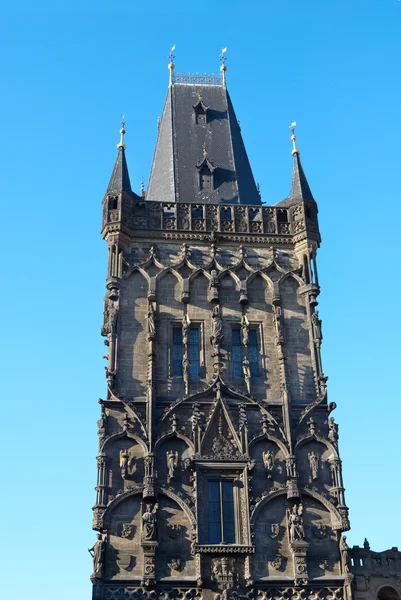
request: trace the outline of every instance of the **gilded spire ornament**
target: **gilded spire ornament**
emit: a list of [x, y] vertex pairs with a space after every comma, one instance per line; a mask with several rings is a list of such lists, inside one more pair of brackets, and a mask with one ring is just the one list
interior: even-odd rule
[[169, 61], [168, 68], [170, 72], [169, 77], [169, 85], [171, 86], [173, 83], [173, 74], [174, 68], [175, 66], [173, 62], [175, 57], [174, 54], [173, 54], [176, 47], [174, 44], [171, 48], [169, 55]]
[[117, 145], [118, 150], [120, 148], [121, 148], [125, 149], [126, 147], [125, 142], [124, 144], [125, 126], [125, 115], [123, 115], [122, 118], [120, 133], [120, 141]]
[[296, 139], [295, 132], [296, 122], [294, 121], [293, 123], [292, 121], [289, 127], [289, 128], [291, 132], [291, 140], [293, 144], [292, 154], [298, 153], [299, 155], [299, 151], [296, 145]]
[[226, 87], [226, 72], [227, 68], [225, 64], [226, 60], [226, 58], [225, 54], [227, 51], [227, 47], [226, 47], [222, 49], [220, 56], [220, 60], [221, 64], [220, 69], [222, 76], [222, 82], [224, 87]]

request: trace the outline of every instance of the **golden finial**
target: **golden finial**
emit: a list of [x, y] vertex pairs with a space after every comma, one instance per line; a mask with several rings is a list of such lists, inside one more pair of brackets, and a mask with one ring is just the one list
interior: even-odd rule
[[207, 156], [207, 152], [206, 143], [204, 143], [202, 149], [203, 147], [203, 155], [205, 159]]
[[173, 61], [175, 57], [173, 53], [175, 49], [176, 46], [174, 44], [171, 48], [169, 55], [169, 61], [168, 68], [170, 72], [169, 79], [169, 85], [171, 86], [173, 83], [173, 75], [174, 65]]
[[198, 90], [196, 93], [198, 100], [201, 101], [203, 97], [202, 98], [202, 94], [201, 90]]
[[296, 145], [296, 139], [295, 132], [296, 122], [294, 121], [293, 123], [292, 121], [289, 128], [291, 132], [291, 140], [293, 144], [292, 154], [298, 153], [299, 155], [299, 151]]
[[123, 115], [122, 118], [120, 133], [120, 141], [118, 145], [117, 143], [117, 148], [121, 148], [125, 149], [126, 147], [125, 142], [124, 144], [125, 126], [125, 115]]
[[226, 58], [225, 54], [227, 51], [227, 47], [224, 47], [221, 52], [220, 59], [221, 65], [220, 70], [222, 74], [222, 82], [224, 87], [226, 87], [226, 72], [227, 68], [225, 64], [226, 60]]

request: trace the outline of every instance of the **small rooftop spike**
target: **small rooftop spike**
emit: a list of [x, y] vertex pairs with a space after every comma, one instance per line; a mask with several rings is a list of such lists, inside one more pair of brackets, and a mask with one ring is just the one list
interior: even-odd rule
[[173, 62], [175, 57], [173, 53], [175, 49], [176, 46], [174, 44], [171, 48], [169, 55], [169, 61], [168, 68], [170, 72], [169, 77], [169, 85], [171, 86], [173, 83], [173, 74], [174, 68], [175, 66]]
[[226, 60], [226, 58], [225, 54], [227, 51], [227, 47], [224, 47], [221, 52], [220, 59], [221, 65], [220, 70], [222, 74], [222, 78], [223, 86], [226, 87], [226, 74], [227, 68], [225, 64]]
[[132, 193], [125, 153], [126, 144], [124, 143], [125, 127], [124, 115], [121, 125], [120, 134], [120, 141], [117, 145], [118, 151], [117, 157], [107, 189], [107, 194], [125, 192], [129, 194]]
[[294, 162], [291, 191], [290, 194], [286, 202], [290, 204], [300, 201], [310, 201], [315, 202], [306, 177], [301, 164], [300, 157], [300, 153], [297, 147], [296, 142], [295, 129], [296, 123], [295, 121], [290, 124], [291, 140], [293, 145], [292, 154], [294, 157]]

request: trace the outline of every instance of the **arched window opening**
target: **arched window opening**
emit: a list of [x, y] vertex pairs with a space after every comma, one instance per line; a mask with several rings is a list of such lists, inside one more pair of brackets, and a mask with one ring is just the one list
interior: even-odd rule
[[117, 210], [118, 208], [118, 196], [110, 196], [108, 199], [108, 210]]
[[277, 214], [277, 219], [278, 223], [288, 223], [288, 213], [286, 209], [278, 209]]

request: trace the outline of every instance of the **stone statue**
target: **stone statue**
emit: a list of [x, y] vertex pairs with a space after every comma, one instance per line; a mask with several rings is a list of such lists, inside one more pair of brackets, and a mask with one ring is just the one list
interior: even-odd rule
[[147, 317], [147, 336], [148, 340], [153, 340], [155, 337], [156, 332], [155, 325], [155, 318], [154, 311], [152, 303], [149, 303], [149, 305]]
[[241, 319], [241, 323], [242, 341], [243, 345], [246, 347], [248, 346], [249, 334], [249, 323], [247, 318], [244, 314]]
[[282, 323], [282, 310], [280, 305], [274, 305], [274, 319], [276, 326], [276, 331], [277, 337], [279, 340], [283, 338]]
[[167, 451], [166, 456], [168, 471], [168, 478], [169, 480], [173, 478], [175, 474], [175, 470], [178, 464], [178, 453], [179, 452], [170, 450], [171, 451]]
[[189, 335], [190, 323], [191, 323], [189, 318], [188, 315], [184, 315], [183, 319], [182, 320], [182, 340], [183, 346], [187, 346], [188, 345]]
[[213, 269], [211, 272], [211, 278], [209, 283], [209, 287], [211, 288], [215, 288], [219, 286], [218, 276], [217, 271]]
[[340, 539], [339, 547], [341, 556], [341, 560], [343, 571], [343, 573], [348, 573], [350, 572], [349, 561], [349, 547], [346, 541], [346, 536], [342, 535]]
[[298, 506], [294, 505], [292, 509], [293, 510], [287, 509], [287, 517], [289, 526], [289, 530], [290, 542], [299, 541], [304, 540], [305, 535], [304, 528], [304, 523], [302, 515], [303, 513], [303, 506], [301, 502]]
[[320, 341], [324, 338], [322, 336], [321, 325], [321, 320], [320, 320], [318, 315], [318, 311], [314, 311], [311, 316], [312, 327], [313, 333], [313, 338]]
[[318, 475], [319, 456], [318, 454], [314, 452], [310, 452], [309, 454], [308, 452], [308, 459], [311, 472], [313, 480], [317, 479]]
[[271, 471], [273, 470], [275, 457], [273, 452], [272, 450], [268, 450], [262, 453], [263, 463], [265, 468], [268, 473], [267, 477], [270, 478], [271, 476]]
[[190, 362], [187, 356], [185, 356], [183, 360], [183, 378], [185, 382], [188, 382], [190, 373]]
[[156, 540], [156, 531], [157, 519], [156, 515], [158, 507], [157, 503], [154, 504], [153, 509], [151, 503], [147, 503], [145, 511], [142, 516], [143, 529], [142, 534], [143, 539], [147, 541]]
[[296, 464], [295, 457], [291, 456], [286, 459], [286, 473], [288, 478], [292, 478], [296, 477]]
[[316, 433], [316, 425], [315, 420], [312, 416], [308, 421], [307, 423], [308, 425], [309, 435], [315, 435]]
[[328, 434], [328, 438], [331, 442], [336, 443], [338, 440], [338, 427], [334, 421], [334, 417], [330, 417], [328, 420], [328, 427], [329, 431]]
[[246, 358], [244, 358], [242, 364], [242, 368], [245, 381], [247, 388], [249, 394], [250, 392], [251, 373], [249, 360]]
[[220, 313], [219, 306], [215, 306], [213, 309], [212, 318], [212, 334], [210, 340], [212, 345], [215, 349], [219, 347], [223, 341], [223, 337], [222, 328], [223, 328], [222, 319]]
[[101, 335], [104, 336], [113, 335], [117, 333], [118, 313], [118, 305], [111, 300], [110, 299], [106, 299], [104, 311], [104, 322], [103, 326], [101, 330]]
[[124, 449], [120, 451], [120, 465], [121, 471], [125, 471], [128, 467], [129, 459], [129, 454], [128, 450]]
[[105, 542], [104, 542], [101, 534], [97, 534], [97, 540], [93, 547], [88, 550], [93, 559], [94, 576], [101, 577], [102, 575], [104, 560], [104, 556]]

